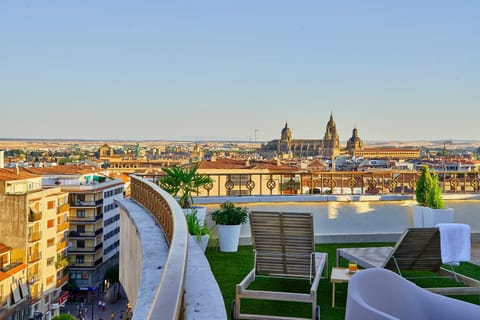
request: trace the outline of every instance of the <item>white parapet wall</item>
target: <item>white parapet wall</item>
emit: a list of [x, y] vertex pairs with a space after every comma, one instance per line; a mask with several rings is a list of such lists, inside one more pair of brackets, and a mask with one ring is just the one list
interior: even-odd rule
[[119, 278], [134, 312], [133, 319], [148, 319], [148, 313], [154, 300], [156, 290], [161, 279], [163, 270], [168, 254], [168, 247], [163, 232], [149, 213], [142, 207], [129, 200], [116, 200], [120, 207], [120, 239]]
[[[142, 207], [130, 200], [117, 201], [120, 207], [121, 242], [120, 253], [120, 281], [126, 293], [133, 310], [133, 320], [149, 319], [148, 315], [155, 297], [156, 290], [162, 278], [162, 271], [167, 259], [169, 249], [162, 230], [148, 212]], [[208, 260], [193, 239], [188, 243], [188, 256], [184, 287], [185, 291], [184, 302], [184, 319], [200, 319], [223, 320], [227, 318], [224, 302], [220, 289], [211, 271]]]
[[[413, 206], [417, 203], [412, 195], [294, 195], [290, 196], [254, 196], [195, 198], [195, 203], [207, 206], [207, 217], [206, 222], [216, 234], [217, 229], [210, 217], [210, 213], [215, 210], [225, 201], [230, 201], [241, 207], [245, 207], [250, 211], [299, 212], [308, 212], [313, 214], [315, 238], [316, 243], [383, 242], [395, 242], [405, 229], [413, 226]], [[445, 205], [455, 209], [455, 214], [453, 222], [469, 224], [472, 231], [472, 241], [480, 243], [480, 219], [478, 219], [478, 209], [480, 205], [480, 194], [463, 194], [457, 195], [445, 194]], [[251, 238], [250, 227], [248, 223], [241, 226], [240, 245], [251, 245]]]

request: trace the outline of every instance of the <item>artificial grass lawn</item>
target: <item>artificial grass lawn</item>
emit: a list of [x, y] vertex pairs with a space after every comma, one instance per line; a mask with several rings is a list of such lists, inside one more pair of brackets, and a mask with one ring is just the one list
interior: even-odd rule
[[[227, 313], [230, 314], [231, 304], [235, 297], [235, 286], [253, 269], [253, 253], [252, 246], [240, 246], [237, 253], [221, 253], [217, 248], [209, 247], [206, 253], [213, 273], [221, 289]], [[263, 300], [252, 300], [242, 299], [242, 312], [274, 315], [311, 317], [311, 305], [303, 303], [283, 302]], [[321, 279], [317, 292], [317, 303], [320, 308], [321, 320], [344, 319], [345, 314], [346, 294], [348, 284], [341, 283], [336, 285], [336, 308], [331, 308], [332, 286], [329, 279]], [[282, 288], [288, 288], [288, 291], [308, 293], [310, 286], [309, 280], [298, 280], [264, 277], [257, 277], [249, 288], [256, 289], [282, 291]], [[349, 243], [345, 244], [316, 244], [316, 251], [328, 253], [328, 268], [330, 276], [331, 268], [335, 265], [336, 249], [340, 247], [394, 246], [392, 243]], [[418, 278], [415, 282], [424, 287], [458, 286], [458, 283], [453, 282], [449, 279], [439, 278], [433, 273], [410, 272], [404, 276]], [[455, 271], [476, 279], [480, 279], [480, 267], [467, 263], [462, 263], [460, 267], [456, 267]], [[461, 296], [460, 299], [474, 303], [480, 304], [480, 296]], [[341, 264], [347, 264], [342, 258]]]

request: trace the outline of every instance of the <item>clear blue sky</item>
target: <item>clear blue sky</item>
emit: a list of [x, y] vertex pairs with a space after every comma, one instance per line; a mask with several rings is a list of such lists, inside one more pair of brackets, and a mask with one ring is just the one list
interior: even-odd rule
[[341, 140], [347, 140], [356, 126], [362, 139], [369, 140], [467, 139], [480, 140], [480, 1], [370, 0], [346, 1], [285, 1], [279, 0], [203, 1], [39, 0], [1, 0], [0, 5], [0, 137], [41, 138], [150, 139], [197, 139], [254, 140], [256, 128], [258, 141], [276, 139], [287, 120], [294, 138], [322, 138], [332, 111]]

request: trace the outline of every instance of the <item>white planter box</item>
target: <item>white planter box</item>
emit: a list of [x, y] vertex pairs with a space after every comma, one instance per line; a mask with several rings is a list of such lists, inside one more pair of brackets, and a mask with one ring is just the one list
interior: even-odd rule
[[219, 244], [221, 252], [237, 252], [240, 234], [241, 225], [218, 225]]
[[199, 222], [202, 225], [204, 225], [205, 221], [206, 213], [206, 207], [202, 206], [193, 206], [190, 208], [184, 208], [183, 210], [185, 215], [192, 214], [190, 213], [195, 212]]
[[439, 223], [452, 223], [454, 218], [454, 208], [436, 209], [432, 209], [432, 208], [415, 205], [413, 208], [413, 227], [435, 227]]

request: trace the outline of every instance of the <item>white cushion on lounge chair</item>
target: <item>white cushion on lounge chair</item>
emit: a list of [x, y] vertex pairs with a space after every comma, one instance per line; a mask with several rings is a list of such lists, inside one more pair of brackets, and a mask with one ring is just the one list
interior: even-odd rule
[[420, 287], [391, 271], [381, 268], [371, 268], [360, 271], [351, 277], [348, 287], [346, 314], [345, 320], [411, 319], [420, 320], [432, 319], [439, 320], [461, 319], [464, 320], [474, 320], [480, 319], [480, 306], [433, 293]]

